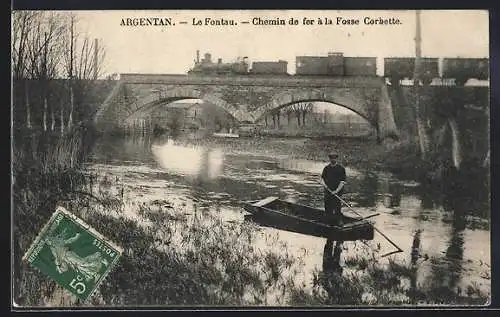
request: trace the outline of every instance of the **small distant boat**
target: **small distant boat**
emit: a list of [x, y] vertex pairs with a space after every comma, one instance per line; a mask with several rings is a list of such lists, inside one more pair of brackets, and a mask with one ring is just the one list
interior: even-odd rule
[[285, 201], [275, 197], [268, 197], [259, 201], [243, 202], [243, 207], [250, 215], [245, 216], [245, 220], [253, 221], [261, 225], [287, 231], [319, 237], [329, 238], [338, 241], [372, 240], [374, 237], [374, 229], [371, 223], [366, 219], [379, 214], [375, 214], [362, 218], [351, 217], [343, 215], [343, 226], [332, 225], [329, 217], [323, 210], [294, 203]]
[[215, 137], [232, 138], [238, 138], [239, 136], [238, 134], [230, 133], [213, 133], [212, 135]]

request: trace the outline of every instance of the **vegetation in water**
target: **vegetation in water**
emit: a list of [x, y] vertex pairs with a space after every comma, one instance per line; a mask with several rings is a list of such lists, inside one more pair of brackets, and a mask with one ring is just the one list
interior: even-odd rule
[[[319, 305], [400, 305], [485, 304], [489, 296], [474, 282], [462, 289], [452, 289], [442, 282], [418, 284], [414, 281], [417, 267], [394, 261], [381, 262], [377, 251], [365, 246], [356, 250], [356, 256], [347, 256], [341, 273], [317, 270], [308, 276], [303, 261], [289, 250], [286, 244], [275, 237], [263, 235], [268, 244], [280, 248], [259, 248], [256, 241], [263, 238], [259, 228], [251, 223], [226, 222], [215, 213], [195, 211], [195, 215], [188, 215], [183, 208], [169, 201], [157, 200], [141, 203], [127, 201], [124, 197], [124, 189], [117, 180], [90, 173], [81, 168], [81, 162], [86, 156], [93, 137], [88, 131], [75, 130], [75, 132], [49, 142], [50, 136], [29, 137], [46, 144], [33, 154], [30, 142], [14, 143], [14, 197], [16, 258], [15, 267], [16, 304], [32, 306], [49, 305], [57, 306], [208, 305], [279, 305], [288, 306]], [[66, 207], [125, 250], [121, 260], [103, 283], [92, 300], [82, 303], [73, 298], [54, 282], [27, 264], [20, 262], [20, 258], [59, 203]], [[440, 259], [428, 259], [437, 263]]]
[[[120, 199], [120, 189], [114, 190], [93, 190], [93, 196], [84, 196], [62, 203], [104, 235], [124, 248], [124, 254], [92, 300], [86, 303], [68, 300], [73, 305], [123, 306], [154, 305], [180, 306], [185, 305], [233, 306], [272, 305], [294, 306], [353, 305], [484, 304], [489, 297], [472, 284], [467, 293], [459, 295], [443, 286], [412, 285], [416, 268], [392, 261], [381, 263], [378, 252], [359, 242], [355, 244], [358, 250], [355, 257], [346, 257], [343, 272], [314, 271], [311, 279], [300, 280], [296, 277], [304, 273], [304, 264], [289, 251], [286, 244], [271, 236], [265, 235], [268, 245], [282, 244], [278, 251], [259, 249], [256, 242], [260, 234], [258, 227], [251, 223], [239, 223], [222, 221], [218, 215], [207, 213], [183, 216], [182, 211], [169, 202], [160, 200], [152, 201], [148, 204], [136, 203], [129, 204]], [[50, 288], [45, 292], [54, 291], [60, 287], [49, 282]], [[42, 275], [40, 282], [44, 284], [46, 280]]]

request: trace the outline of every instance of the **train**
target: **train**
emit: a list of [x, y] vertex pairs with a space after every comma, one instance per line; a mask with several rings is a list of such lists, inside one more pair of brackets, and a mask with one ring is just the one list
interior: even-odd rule
[[[416, 58], [384, 58], [384, 77], [387, 77], [398, 80], [403, 79], [412, 79], [414, 75], [416, 63]], [[421, 78], [424, 82], [429, 83], [435, 78], [440, 77], [439, 72], [439, 58], [425, 58], [421, 58], [420, 69]]]
[[[325, 76], [338, 77], [359, 76], [372, 77], [377, 76], [377, 57], [355, 57], [345, 56], [340, 52], [331, 52], [324, 56], [296, 56], [296, 69], [295, 76]], [[272, 61], [255, 61], [250, 65], [247, 57], [239, 58], [235, 62], [223, 63], [220, 57], [216, 63], [212, 62], [210, 53], [205, 53], [204, 58], [200, 60], [199, 51], [197, 51], [197, 57], [194, 63], [194, 67], [189, 70], [187, 74], [216, 75], [276, 75], [291, 76], [288, 72], [288, 62], [284, 60]], [[422, 80], [429, 83], [434, 78], [455, 78], [458, 83], [471, 78], [485, 80], [489, 79], [489, 60], [485, 58], [443, 58], [441, 68], [443, 74], [440, 74], [440, 62], [439, 58], [422, 57], [420, 61]], [[384, 59], [384, 72], [383, 76], [398, 80], [403, 79], [412, 79], [414, 75], [416, 58], [412, 57], [391, 57]]]
[[487, 80], [489, 77], [489, 60], [486, 58], [469, 59], [459, 58], [443, 58], [443, 78], [455, 78], [457, 83], [465, 83], [468, 78], [475, 78], [481, 80]]
[[[439, 71], [440, 67], [438, 58], [421, 58], [420, 69], [420, 73], [423, 81], [429, 83], [435, 78], [439, 77], [449, 79], [454, 78], [457, 84], [464, 84], [468, 79], [472, 78], [480, 80], [489, 80], [489, 60], [486, 58], [442, 58], [441, 75]], [[416, 58], [384, 58], [384, 77], [388, 77], [394, 79], [412, 79], [414, 76]]]
[[244, 74], [248, 73], [249, 69], [248, 57], [243, 57], [243, 58], [231, 63], [223, 63], [221, 58], [219, 58], [217, 63], [212, 62], [212, 57], [210, 53], [205, 53], [204, 58], [200, 60], [199, 51], [197, 51], [197, 56], [194, 67], [188, 71], [188, 74], [192, 74], [211, 75], [216, 74], [220, 75], [225, 74]]

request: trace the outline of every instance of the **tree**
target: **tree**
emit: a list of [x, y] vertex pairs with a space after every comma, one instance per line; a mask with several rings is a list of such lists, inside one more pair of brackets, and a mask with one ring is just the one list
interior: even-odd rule
[[285, 108], [285, 111], [287, 115], [287, 124], [290, 125], [291, 121], [291, 116], [293, 112], [293, 108], [289, 106]]
[[43, 105], [42, 124], [44, 130], [47, 130], [48, 111], [54, 111], [47, 99], [50, 97], [50, 90], [48, 86], [49, 80], [53, 79], [57, 77], [57, 69], [60, 58], [60, 51], [61, 35], [64, 29], [64, 26], [60, 18], [61, 14], [54, 12], [41, 12], [18, 11], [13, 12], [12, 57], [12, 75], [17, 84], [24, 80], [24, 91], [26, 110], [26, 124], [30, 129], [32, 121], [32, 104], [30, 97], [28, 79], [38, 80], [42, 88], [39, 97], [39, 104]]
[[313, 103], [310, 102], [306, 104], [303, 104], [302, 109], [302, 124], [305, 125], [305, 118], [307, 113], [311, 113], [313, 110]]
[[289, 106], [288, 107], [288, 111], [289, 111], [291, 115], [291, 113], [295, 113], [297, 120], [298, 126], [302, 125], [301, 124], [300, 116], [300, 112], [299, 111], [300, 107], [299, 103], [296, 103]]
[[[28, 11], [15, 11], [12, 15], [12, 76], [15, 82], [14, 89], [24, 102], [26, 108], [25, 119], [26, 126], [30, 128], [33, 123], [41, 125], [44, 130], [55, 129], [55, 114], [54, 89], [51, 85], [51, 81], [56, 78], [68, 78], [71, 82], [69, 86], [70, 106], [68, 125], [73, 123], [74, 109], [78, 109], [85, 114], [82, 106], [84, 97], [88, 96], [89, 81], [98, 77], [102, 71], [105, 54], [103, 46], [98, 44], [97, 39], [92, 42], [88, 38], [77, 31], [77, 22], [74, 14], [64, 12]], [[41, 87], [39, 95], [33, 96], [29, 81]], [[61, 103], [60, 112], [61, 121], [64, 117], [64, 104]], [[33, 111], [37, 105], [40, 110]], [[24, 80], [24, 85], [18, 85]], [[59, 124], [64, 127], [64, 121]], [[62, 100], [61, 96], [57, 97]]]
[[76, 28], [77, 20], [74, 14], [69, 14], [66, 20], [66, 24], [68, 28], [64, 43], [65, 45], [63, 66], [69, 80], [70, 107], [67, 127], [70, 128], [73, 123], [75, 107], [83, 108], [84, 98], [87, 94], [92, 80], [96, 80], [102, 73], [103, 69], [105, 55], [105, 51], [103, 46], [99, 44], [98, 40], [91, 41], [88, 35], [80, 33]]
[[116, 73], [112, 73], [114, 74], [110, 74], [106, 76], [106, 80], [119, 80], [119, 75]]
[[288, 108], [290, 112], [291, 113], [295, 112], [297, 119], [298, 126], [305, 125], [305, 120], [306, 114], [313, 111], [313, 103], [311, 102], [308, 103], [304, 102], [299, 102], [289, 106]]
[[49, 12], [47, 13], [35, 16], [33, 27], [28, 38], [28, 59], [31, 65], [30, 70], [31, 74], [30, 78], [39, 80], [40, 84], [42, 88], [40, 98], [40, 104], [43, 104], [42, 125], [45, 132], [48, 126], [48, 112], [54, 113], [54, 107], [48, 101], [50, 95], [49, 81], [57, 77], [57, 69], [60, 59], [59, 53], [61, 41], [61, 35], [64, 29], [64, 25], [61, 21], [59, 13]]

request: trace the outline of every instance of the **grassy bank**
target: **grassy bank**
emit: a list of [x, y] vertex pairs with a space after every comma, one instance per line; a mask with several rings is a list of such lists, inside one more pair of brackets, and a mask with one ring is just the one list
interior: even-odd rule
[[259, 236], [258, 227], [251, 223], [238, 223], [224, 222], [215, 214], [206, 213], [188, 217], [169, 201], [153, 201], [143, 204], [121, 202], [118, 196], [111, 194], [111, 199], [106, 199], [106, 195], [97, 197], [105, 205], [97, 205], [88, 197], [68, 202], [66, 206], [100, 232], [123, 247], [125, 251], [121, 259], [91, 301], [84, 303], [73, 301], [72, 306], [140, 306], [147, 305], [164, 306], [256, 306], [267, 305], [290, 306], [385, 305], [455, 305], [486, 304], [489, 295], [482, 292], [474, 285], [470, 285], [462, 294], [445, 284], [436, 283], [417, 285], [415, 281], [418, 265], [413, 266], [402, 263], [380, 261], [379, 252], [367, 246], [360, 247], [356, 256], [345, 259], [344, 273], [322, 270], [313, 271], [309, 280], [301, 281], [298, 277], [305, 269], [301, 259], [289, 252], [286, 243], [265, 237], [269, 246], [279, 244], [278, 252], [268, 248], [257, 248], [255, 243]]
[[13, 205], [13, 220], [15, 299], [17, 304], [41, 304], [42, 298], [52, 292], [54, 284], [50, 282], [36, 270], [21, 262], [21, 258], [23, 254], [34, 240], [38, 232], [53, 213], [58, 202], [65, 199], [73, 199], [85, 183], [86, 179], [79, 168], [80, 164], [86, 157], [95, 137], [94, 132], [85, 127], [81, 126], [62, 136], [58, 133], [32, 130], [15, 130], [13, 137], [12, 175], [13, 179], [12, 189]]

